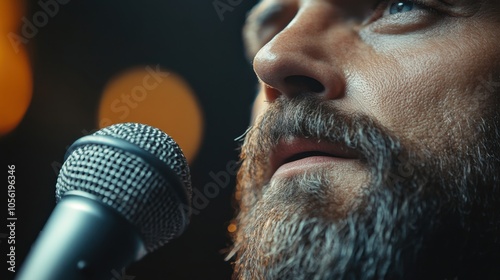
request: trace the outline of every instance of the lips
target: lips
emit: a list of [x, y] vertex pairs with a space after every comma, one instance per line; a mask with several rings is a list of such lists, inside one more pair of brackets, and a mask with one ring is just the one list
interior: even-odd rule
[[274, 175], [278, 170], [283, 171], [287, 169], [297, 169], [309, 167], [327, 162], [329, 163], [337, 161], [356, 160], [360, 158], [360, 154], [356, 150], [349, 148], [343, 143], [333, 143], [310, 138], [295, 138], [285, 141], [281, 141], [275, 148], [270, 157], [271, 167], [271, 174]]

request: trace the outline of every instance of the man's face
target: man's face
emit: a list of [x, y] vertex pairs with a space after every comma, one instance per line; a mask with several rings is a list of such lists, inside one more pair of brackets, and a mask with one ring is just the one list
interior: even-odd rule
[[468, 260], [474, 254], [490, 257], [473, 238], [486, 238], [486, 247], [496, 248], [498, 241], [487, 237], [499, 233], [498, 210], [499, 161], [500, 49], [500, 2], [471, 0], [388, 1], [304, 0], [263, 0], [250, 12], [244, 31], [247, 49], [260, 83], [260, 91], [254, 107], [256, 120], [243, 145], [237, 197], [241, 194], [239, 222], [233, 253], [237, 254], [235, 275], [245, 278], [332, 278], [379, 278], [431, 274], [449, 277], [468, 274], [467, 264], [475, 268]]

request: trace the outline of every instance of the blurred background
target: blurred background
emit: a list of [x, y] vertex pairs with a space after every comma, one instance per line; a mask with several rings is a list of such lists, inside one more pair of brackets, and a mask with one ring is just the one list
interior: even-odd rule
[[[0, 156], [4, 177], [0, 197], [3, 216], [7, 214], [7, 165], [15, 165], [16, 186], [16, 270], [20, 266], [55, 205], [55, 185], [67, 147], [80, 138], [110, 124], [124, 122], [140, 122], [158, 127], [174, 138], [185, 152], [190, 165], [193, 187], [203, 192], [204, 186], [215, 182], [212, 175], [227, 171], [227, 164], [237, 160], [240, 142], [234, 141], [248, 128], [252, 102], [256, 88], [256, 80], [249, 62], [245, 58], [241, 36], [245, 15], [257, 0], [105, 0], [0, 0], [0, 133]], [[230, 263], [224, 260], [230, 241], [229, 232], [236, 229], [231, 225], [235, 176], [230, 176], [230, 183], [210, 199], [191, 220], [191, 224], [185, 234], [128, 268], [125, 279], [229, 279], [232, 271]], [[8, 252], [6, 218], [2, 218], [0, 230], [0, 255], [2, 279], [13, 279], [6, 263]]]

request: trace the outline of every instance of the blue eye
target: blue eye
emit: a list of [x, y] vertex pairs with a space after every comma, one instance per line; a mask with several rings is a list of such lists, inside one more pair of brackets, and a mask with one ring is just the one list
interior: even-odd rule
[[414, 4], [413, 2], [409, 1], [398, 1], [395, 3], [391, 4], [389, 11], [390, 15], [394, 14], [408, 12], [412, 10], [413, 10]]

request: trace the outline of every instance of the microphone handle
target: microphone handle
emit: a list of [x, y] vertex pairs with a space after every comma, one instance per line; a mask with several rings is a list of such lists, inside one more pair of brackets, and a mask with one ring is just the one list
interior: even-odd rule
[[85, 280], [89, 279], [96, 280], [100, 279], [107, 280], [113, 279], [114, 275], [122, 273], [122, 269], [133, 262], [139, 260], [147, 253], [142, 240], [135, 227], [115, 210], [108, 206], [93, 199], [91, 195], [80, 191], [73, 191], [66, 194], [56, 206], [45, 226], [31, 249], [15, 279], [20, 280]]

